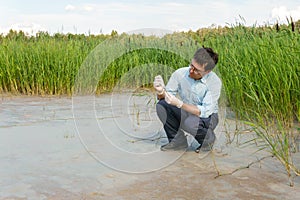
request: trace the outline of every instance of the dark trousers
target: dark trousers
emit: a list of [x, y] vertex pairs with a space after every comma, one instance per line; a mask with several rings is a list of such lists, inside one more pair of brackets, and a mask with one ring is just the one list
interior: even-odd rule
[[169, 142], [173, 141], [179, 144], [186, 143], [187, 141], [183, 131], [184, 131], [194, 136], [197, 141], [200, 145], [206, 145], [206, 143], [214, 142], [215, 138], [214, 130], [218, 123], [218, 114], [216, 113], [212, 114], [209, 118], [201, 118], [195, 115], [189, 113], [185, 111], [167, 103], [163, 98], [157, 103], [156, 108], [157, 114], [160, 120], [163, 123], [165, 132], [166, 132]]

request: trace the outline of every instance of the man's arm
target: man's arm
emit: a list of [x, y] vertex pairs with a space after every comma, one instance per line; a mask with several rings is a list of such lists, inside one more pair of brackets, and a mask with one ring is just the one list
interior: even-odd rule
[[182, 107], [181, 108], [186, 111], [197, 116], [200, 116], [201, 113], [198, 107], [194, 105], [183, 103]]
[[167, 103], [175, 106], [179, 108], [183, 109], [188, 112], [195, 115], [199, 116], [200, 115], [200, 111], [198, 107], [194, 105], [183, 103], [184, 102], [180, 100], [173, 95], [167, 92], [164, 92], [164, 96]]

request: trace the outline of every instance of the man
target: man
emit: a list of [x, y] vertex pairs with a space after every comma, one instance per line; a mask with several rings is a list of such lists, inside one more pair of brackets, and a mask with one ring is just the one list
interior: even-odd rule
[[164, 82], [161, 76], [156, 76], [153, 84], [159, 100], [156, 107], [158, 116], [164, 125], [164, 129], [167, 135], [169, 142], [168, 144], [161, 147], [161, 151], [186, 149], [188, 145], [186, 137], [186, 132], [195, 137], [199, 144], [199, 147], [195, 150], [198, 154], [201, 148], [210, 149], [215, 140], [215, 135], [213, 131], [218, 123], [218, 102], [220, 95], [222, 82], [219, 77], [212, 71], [218, 61], [218, 54], [216, 53], [210, 48], [203, 47], [197, 50], [192, 59], [189, 67], [180, 68], [173, 73], [165, 87]]

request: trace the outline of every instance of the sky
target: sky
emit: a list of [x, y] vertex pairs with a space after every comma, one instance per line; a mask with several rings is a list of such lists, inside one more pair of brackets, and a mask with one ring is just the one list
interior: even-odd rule
[[216, 26], [231, 26], [237, 23], [242, 23], [247, 26], [273, 24], [277, 21], [281, 23], [287, 23], [286, 17], [292, 17], [294, 21], [300, 20], [300, 0], [211, 0], [207, 1], [201, 0], [154, 0], [150, 1], [146, 0], [142, 1], [134, 0], [38, 0], [0, 0], [0, 32], [6, 34], [10, 29], [21, 30], [28, 34], [34, 34], [38, 31], [46, 31], [51, 34], [58, 33], [89, 34], [110, 34], [112, 30], [116, 30], [118, 33], [129, 32], [139, 29], [152, 28], [172, 31], [194, 31], [200, 28], [204, 28]]

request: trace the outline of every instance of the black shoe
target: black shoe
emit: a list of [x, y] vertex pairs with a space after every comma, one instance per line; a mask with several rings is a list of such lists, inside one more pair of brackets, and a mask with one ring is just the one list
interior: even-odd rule
[[188, 144], [186, 143], [182, 143], [178, 144], [174, 142], [171, 142], [167, 144], [162, 146], [161, 147], [161, 151], [177, 150], [186, 150], [188, 146]]
[[209, 155], [212, 151], [212, 149], [210, 148], [205, 147], [201, 147], [201, 145], [194, 151], [198, 154], [198, 158], [201, 159], [203, 159]]
[[199, 153], [202, 145], [201, 145], [197, 148], [196, 148], [195, 152], [198, 153]]
[[208, 144], [205, 146], [200, 145], [195, 151], [196, 153], [200, 153], [200, 151], [204, 152], [208, 152], [212, 150], [213, 144]]

